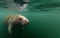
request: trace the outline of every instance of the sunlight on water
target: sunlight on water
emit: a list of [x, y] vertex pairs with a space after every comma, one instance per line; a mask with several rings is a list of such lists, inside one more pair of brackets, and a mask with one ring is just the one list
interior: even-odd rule
[[[7, 10], [14, 11], [27, 11], [27, 6], [30, 4], [26, 3], [22, 4], [22, 7], [20, 3], [15, 3], [15, 1], [13, 0], [2, 0], [4, 1], [0, 1], [1, 5], [0, 6], [7, 7]], [[24, 0], [24, 2], [31, 2], [28, 0]]]
[[14, 4], [11, 4], [8, 8], [9, 10], [14, 11], [27, 11], [27, 8], [28, 4], [23, 4], [25, 5], [21, 6], [18, 4], [12, 3]]

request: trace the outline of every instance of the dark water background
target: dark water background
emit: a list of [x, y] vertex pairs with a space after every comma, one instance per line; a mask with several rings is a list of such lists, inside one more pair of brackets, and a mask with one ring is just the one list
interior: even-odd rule
[[[0, 11], [0, 38], [60, 38], [60, 8], [59, 10], [60, 6], [60, 0], [31, 0], [30, 5], [28, 7], [28, 11], [19, 12], [17, 11], [9, 11], [5, 8], [1, 5], [3, 4], [1, 4]], [[8, 33], [6, 25], [4, 24], [5, 16], [6, 18], [9, 14], [10, 16], [12, 14], [21, 14], [27, 17], [30, 21], [29, 25], [22, 30], [24, 31], [19, 32], [18, 31], [16, 36], [16, 34], [14, 35], [9, 35], [9, 33]]]

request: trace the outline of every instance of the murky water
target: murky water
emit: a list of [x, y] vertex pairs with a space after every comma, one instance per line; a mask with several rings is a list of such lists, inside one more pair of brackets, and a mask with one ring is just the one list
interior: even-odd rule
[[[57, 8], [54, 7], [53, 9], [46, 10], [47, 8], [42, 11], [40, 10], [42, 9], [37, 9], [37, 12], [36, 10], [34, 6], [35, 5], [32, 5], [33, 4], [35, 4], [33, 3], [32, 2], [31, 0], [31, 4], [32, 3], [31, 5], [30, 3], [31, 6], [28, 7], [28, 11], [12, 11], [5, 9], [7, 8], [0, 7], [0, 38], [60, 38], [60, 11], [59, 7]], [[27, 17], [30, 21], [29, 25], [23, 29], [24, 30], [16, 33], [18, 34], [10, 35], [8, 33], [7, 28], [5, 24], [4, 23], [5, 17], [7, 17], [9, 15], [13, 15], [14, 14], [21, 14]], [[50, 3], [46, 0], [47, 1], [43, 1], [41, 0], [40, 4], [41, 3], [42, 5], [44, 2]], [[50, 0], [51, 3], [51, 1], [54, 2], [54, 0]], [[36, 0], [38, 4], [39, 4], [39, 2]], [[39, 5], [36, 4], [38, 7]], [[49, 8], [51, 8], [50, 6]], [[58, 1], [57, 0], [57, 2], [58, 2]], [[31, 8], [30, 9], [30, 7], [31, 7]], [[34, 8], [33, 9], [33, 7], [34, 7]], [[39, 0], [39, 1], [40, 1], [40, 0]], [[42, 3], [42, 2], [43, 2], [43, 3]]]

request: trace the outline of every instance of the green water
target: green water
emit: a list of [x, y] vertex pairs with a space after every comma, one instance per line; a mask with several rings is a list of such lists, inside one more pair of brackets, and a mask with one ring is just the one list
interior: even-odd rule
[[[47, 0], [45, 1], [45, 0], [36, 0], [34, 1], [34, 0], [33, 1], [31, 0], [30, 6], [28, 8], [29, 10], [28, 11], [18, 12], [17, 11], [9, 11], [6, 8], [0, 7], [0, 38], [60, 38], [60, 9], [59, 9], [59, 6], [58, 6], [59, 4], [56, 7], [51, 5], [50, 3], [52, 2], [52, 3], [59, 2], [59, 0]], [[11, 14], [21, 14], [27, 17], [30, 20], [30, 22], [28, 26], [24, 28], [22, 32], [17, 33], [17, 35], [13, 35], [13, 36], [9, 35], [8, 31], [7, 31], [7, 28], [6, 25], [4, 24], [4, 21], [6, 16], [11, 15]], [[44, 5], [42, 7], [37, 7], [37, 6], [39, 6], [39, 2], [41, 5]], [[38, 8], [37, 10], [36, 8]], [[37, 2], [34, 2], [37, 1]], [[37, 4], [34, 3], [37, 3]], [[49, 7], [49, 10], [48, 10]], [[45, 5], [45, 4], [47, 4]], [[49, 2], [48, 1], [49, 1]], [[35, 4], [35, 5], [34, 4]], [[37, 5], [38, 4], [38, 5]], [[50, 4], [50, 5], [49, 4]], [[49, 5], [49, 6], [48, 5]], [[36, 6], [36, 7], [35, 7]], [[43, 8], [43, 9], [42, 9]]]
[[[0, 38], [59, 38], [60, 36], [60, 12], [59, 14], [60, 11], [59, 10], [55, 10], [43, 12], [42, 11], [38, 12], [27, 12], [29, 11], [18, 13], [20, 12], [13, 12], [9, 11], [11, 12], [8, 11], [4, 8], [0, 8]], [[5, 24], [4, 26], [4, 21], [3, 21], [7, 15], [11, 15], [12, 14], [21, 14], [27, 17], [30, 21], [29, 25], [28, 26], [24, 28], [24, 30], [16, 35], [12, 36], [8, 34], [7, 28]]]

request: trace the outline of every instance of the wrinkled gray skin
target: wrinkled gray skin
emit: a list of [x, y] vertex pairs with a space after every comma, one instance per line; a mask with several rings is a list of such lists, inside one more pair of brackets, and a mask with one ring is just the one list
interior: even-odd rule
[[8, 31], [10, 35], [12, 32], [13, 27], [17, 26], [21, 27], [20, 28], [21, 31], [25, 25], [26, 26], [29, 22], [29, 20], [25, 17], [21, 15], [17, 15], [13, 16], [10, 16], [7, 21], [8, 25]]

